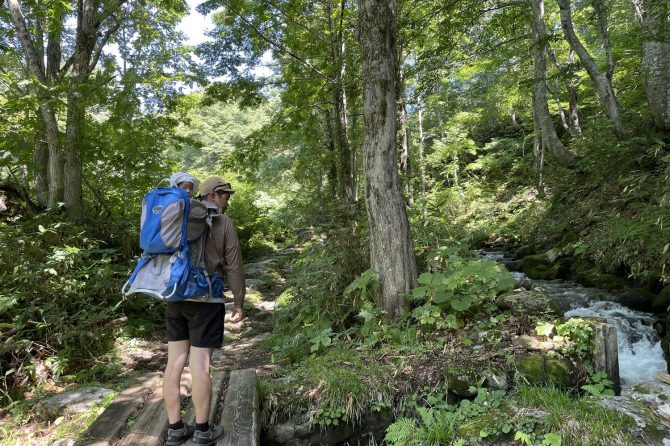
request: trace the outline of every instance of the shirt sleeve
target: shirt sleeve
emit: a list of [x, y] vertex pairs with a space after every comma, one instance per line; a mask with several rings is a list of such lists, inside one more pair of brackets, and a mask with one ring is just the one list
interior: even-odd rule
[[226, 216], [223, 216], [223, 233], [224, 237], [223, 250], [224, 265], [223, 266], [226, 276], [228, 286], [234, 297], [234, 305], [241, 307], [244, 301], [246, 289], [243, 262], [239, 240], [232, 220]]

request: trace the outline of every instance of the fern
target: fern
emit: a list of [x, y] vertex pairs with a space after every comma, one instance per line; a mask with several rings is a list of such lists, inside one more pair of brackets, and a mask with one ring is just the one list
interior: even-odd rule
[[416, 421], [411, 418], [400, 418], [387, 428], [385, 438], [385, 442], [392, 446], [407, 446], [417, 444], [415, 439], [413, 439], [415, 433], [417, 429]]

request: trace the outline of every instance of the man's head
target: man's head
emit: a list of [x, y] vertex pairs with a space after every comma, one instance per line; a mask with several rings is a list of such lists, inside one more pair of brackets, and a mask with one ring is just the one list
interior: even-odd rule
[[221, 176], [213, 176], [204, 180], [200, 188], [201, 199], [208, 201], [213, 204], [217, 205], [223, 213], [227, 209], [230, 196], [235, 192], [232, 188], [230, 183], [225, 181]]

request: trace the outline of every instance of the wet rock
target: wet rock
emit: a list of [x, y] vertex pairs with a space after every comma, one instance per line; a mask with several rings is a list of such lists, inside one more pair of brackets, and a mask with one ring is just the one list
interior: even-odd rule
[[520, 268], [529, 278], [537, 280], [549, 280], [564, 277], [568, 270], [568, 269], [559, 262], [552, 265], [548, 262], [544, 254], [540, 254], [538, 255], [533, 255], [527, 256], [522, 259]]

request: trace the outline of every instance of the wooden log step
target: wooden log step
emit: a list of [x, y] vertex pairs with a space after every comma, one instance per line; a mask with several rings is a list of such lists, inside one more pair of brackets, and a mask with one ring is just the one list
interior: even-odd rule
[[116, 439], [126, 426], [128, 418], [139, 409], [144, 403], [145, 399], [155, 388], [162, 374], [159, 372], [155, 372], [139, 377], [135, 385], [126, 389], [119, 394], [84, 434], [84, 440], [77, 445], [110, 446], [113, 440]]
[[[157, 446], [163, 444], [169, 423], [163, 400], [162, 388], [160, 386], [151, 396], [143, 408], [141, 412], [122, 440], [114, 446]], [[180, 393], [183, 397], [187, 396], [191, 387], [191, 377], [190, 370], [187, 366], [181, 376], [180, 383]]]
[[257, 386], [257, 379], [255, 369], [231, 370], [223, 408], [222, 417], [220, 424], [224, 427], [225, 433], [224, 437], [217, 442], [217, 446], [258, 446], [260, 442], [259, 397]]

